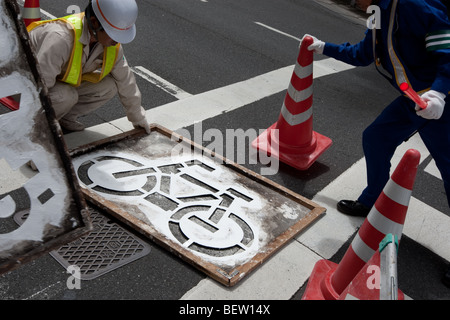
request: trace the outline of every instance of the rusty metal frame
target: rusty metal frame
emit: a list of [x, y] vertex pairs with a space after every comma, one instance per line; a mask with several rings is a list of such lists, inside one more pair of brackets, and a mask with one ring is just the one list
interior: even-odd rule
[[[136, 217], [119, 204], [108, 200], [97, 193], [86, 188], [82, 187], [82, 191], [88, 200], [144, 235], [161, 246], [180, 257], [223, 285], [231, 287], [238, 283], [246, 275], [256, 268], [311, 224], [325, 213], [326, 209], [282, 186], [242, 166], [237, 164], [170, 130], [156, 124], [151, 124], [151, 134], [157, 133], [163, 135], [178, 143], [186, 143], [192, 150], [196, 150], [209, 157], [215, 159], [222, 165], [242, 176], [243, 178], [250, 179], [265, 187], [275, 191], [282, 197], [286, 197], [305, 207], [309, 212], [297, 222], [285, 230], [266, 246], [264, 252], [259, 252], [249, 261], [232, 269], [224, 269], [217, 265], [201, 259], [188, 250], [168, 239], [149, 224], [144, 222]], [[76, 148], [69, 151], [74, 161], [76, 157], [100, 150], [105, 150], [109, 146], [126, 141], [131, 143], [147, 136], [143, 130], [136, 129]]]
[[[0, 274], [16, 269], [22, 265], [77, 239], [91, 231], [92, 226], [87, 205], [75, 175], [68, 150], [64, 140], [62, 131], [56, 118], [49, 98], [47, 89], [41, 80], [38, 64], [30, 44], [27, 30], [21, 17], [20, 8], [15, 0], [2, 0], [0, 3], [13, 23], [12, 27], [16, 30], [16, 34], [20, 58], [15, 59], [7, 64], [0, 71], [2, 78], [16, 71], [33, 82], [41, 105], [35, 107], [41, 110], [35, 118], [36, 124], [30, 128], [23, 126], [22, 130], [29, 130], [30, 139], [37, 144], [41, 144], [44, 149], [55, 157], [60, 166], [57, 168], [66, 179], [65, 184], [68, 190], [64, 190], [70, 197], [70, 203], [65, 203], [65, 211], [59, 226], [46, 225], [42, 231], [42, 241], [36, 241], [24, 240], [11, 249], [4, 250], [0, 249]], [[25, 154], [28, 150], [22, 150]]]

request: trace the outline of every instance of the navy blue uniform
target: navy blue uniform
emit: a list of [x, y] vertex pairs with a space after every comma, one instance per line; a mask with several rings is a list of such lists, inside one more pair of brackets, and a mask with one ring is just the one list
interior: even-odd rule
[[417, 130], [434, 159], [443, 179], [448, 201], [450, 206], [450, 104], [448, 96], [450, 89], [450, 23], [447, 13], [447, 8], [438, 0], [382, 0], [378, 2], [381, 10], [381, 28], [375, 31], [367, 29], [365, 38], [355, 46], [348, 43], [337, 45], [330, 43], [325, 43], [324, 54], [355, 66], [366, 66], [375, 62], [383, 71], [393, 86], [398, 89], [401, 82], [407, 82], [415, 91], [422, 93], [430, 89], [443, 93], [447, 96], [443, 115], [437, 120], [428, 120], [416, 115], [415, 103], [402, 94], [388, 106], [363, 133], [363, 147], [367, 163], [368, 185], [357, 201], [371, 208], [389, 179], [390, 161], [397, 147], [408, 137]]

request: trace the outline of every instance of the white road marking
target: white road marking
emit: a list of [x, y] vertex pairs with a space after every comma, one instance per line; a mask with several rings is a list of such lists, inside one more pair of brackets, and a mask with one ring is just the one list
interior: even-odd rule
[[48, 18], [50, 20], [56, 19], [58, 17], [54, 16], [46, 11], [42, 9], [41, 10], [41, 14], [42, 14]]
[[298, 41], [301, 41], [301, 39], [297, 37], [293, 36], [289, 34], [274, 28], [264, 24], [260, 22], [254, 22], [254, 23], [270, 30], [280, 34], [288, 37]]
[[63, 291], [62, 290], [62, 284], [66, 284], [61, 281], [57, 281], [57, 282], [52, 284], [28, 297], [24, 298], [24, 300], [41, 300], [48, 299], [53, 297], [55, 293]]
[[186, 92], [169, 82], [164, 79], [153, 73], [149, 70], [141, 66], [131, 67], [132, 71], [149, 82], [155, 85], [164, 91], [170, 94], [176, 98], [181, 100], [189, 97], [193, 95]]
[[425, 173], [426, 172], [442, 180], [442, 177], [438, 169], [434, 160], [435, 159], [432, 159], [425, 169]]

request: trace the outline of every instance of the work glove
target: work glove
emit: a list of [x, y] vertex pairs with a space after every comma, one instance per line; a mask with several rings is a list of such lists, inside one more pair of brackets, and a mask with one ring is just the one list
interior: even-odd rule
[[149, 134], [151, 133], [150, 126], [146, 118], [144, 116], [144, 118], [138, 121], [132, 122], [134, 128], [144, 128], [147, 134]]
[[325, 45], [325, 42], [322, 41], [311, 35], [307, 34], [302, 38], [302, 41], [304, 37], [309, 36], [313, 38], [314, 42], [308, 48], [309, 51], [313, 51], [318, 54], [323, 54], [324, 49]]
[[430, 90], [421, 95], [421, 98], [428, 103], [426, 109], [421, 109], [416, 103], [415, 109], [418, 115], [426, 119], [439, 119], [442, 115], [444, 110], [445, 104], [445, 100], [446, 95], [440, 92], [434, 90]]

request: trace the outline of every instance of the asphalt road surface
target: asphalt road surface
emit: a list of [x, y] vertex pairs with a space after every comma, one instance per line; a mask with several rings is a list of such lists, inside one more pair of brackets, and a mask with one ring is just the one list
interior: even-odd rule
[[[135, 72], [149, 121], [194, 136], [195, 130], [217, 129], [224, 134], [230, 129], [263, 130], [277, 121], [298, 51], [299, 39], [308, 33], [322, 40], [338, 43], [359, 41], [365, 33], [365, 18], [346, 5], [332, 1], [276, 0], [138, 0], [139, 14], [136, 40], [124, 46], [127, 59]], [[372, 67], [355, 68], [316, 54], [314, 88], [314, 130], [332, 139], [334, 144], [306, 171], [296, 170], [284, 164], [279, 164], [278, 170], [267, 178], [327, 208], [327, 213], [310, 228], [297, 237], [234, 288], [225, 288], [176, 256], [125, 226], [121, 226], [149, 247], [146, 255], [91, 280], [82, 280], [80, 289], [70, 289], [67, 285], [68, 273], [52, 256], [46, 255], [14, 271], [0, 276], [0, 299], [55, 300], [109, 300], [113, 299], [160, 300], [297, 300], [301, 298], [314, 264], [322, 258], [339, 263], [362, 222], [363, 218], [349, 218], [336, 211], [335, 204], [343, 197], [356, 198], [365, 184], [365, 169], [361, 141], [362, 132], [390, 101], [398, 95]], [[419, 138], [415, 136], [402, 146], [396, 155], [396, 162], [408, 148], [418, 149], [422, 156], [398, 254], [398, 285], [408, 298], [416, 300], [442, 300], [450, 298], [450, 290], [440, 282], [450, 259], [450, 214], [442, 182], [431, 157]], [[88, 128], [85, 132], [64, 135], [69, 148], [132, 129], [117, 98], [95, 112], [80, 119]], [[72, 4], [84, 9], [86, 1], [58, 1], [40, 0], [43, 18], [64, 16]], [[252, 162], [247, 158], [242, 165], [258, 173], [266, 167]], [[238, 153], [229, 150], [228, 156], [236, 161]], [[119, 223], [105, 213], [101, 213], [113, 222]], [[212, 141], [200, 141], [206, 147]]]

